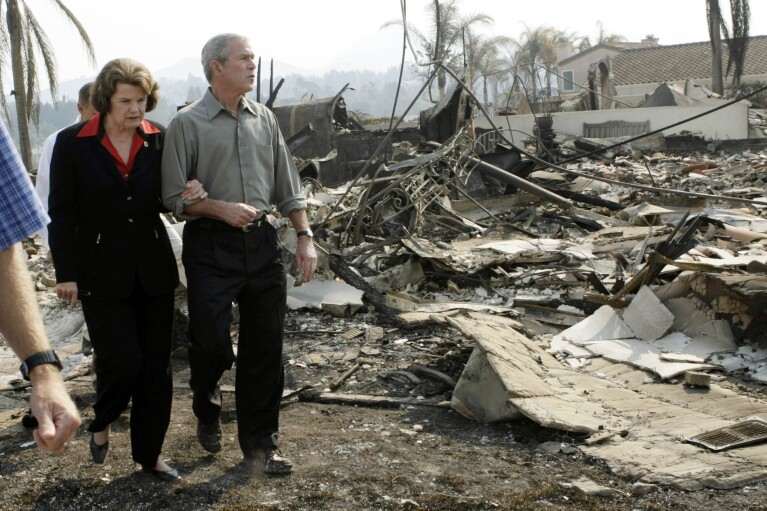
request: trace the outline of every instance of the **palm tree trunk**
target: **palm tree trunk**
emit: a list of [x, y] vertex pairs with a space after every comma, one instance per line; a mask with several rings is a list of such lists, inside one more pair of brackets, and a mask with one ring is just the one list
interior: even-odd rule
[[10, 48], [17, 122], [19, 133], [20, 150], [23, 163], [28, 171], [32, 169], [32, 152], [29, 131], [29, 121], [27, 109], [25, 74], [22, 53], [22, 41], [21, 20], [17, 0], [8, 0], [6, 18], [10, 43]]
[[440, 69], [437, 75], [437, 79], [439, 98], [441, 99], [445, 96], [446, 90], [446, 82], [447, 84], [446, 74], [444, 70]]
[[722, 53], [721, 32], [720, 28], [721, 24], [721, 15], [718, 3], [718, 0], [707, 0], [709, 4], [709, 28], [712, 50], [712, 90], [716, 93], [722, 95], [724, 91], [722, 63]]

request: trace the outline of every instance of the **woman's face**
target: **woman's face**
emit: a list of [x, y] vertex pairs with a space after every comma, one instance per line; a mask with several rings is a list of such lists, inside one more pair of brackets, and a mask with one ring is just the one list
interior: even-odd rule
[[147, 95], [140, 86], [122, 83], [118, 83], [115, 92], [110, 99], [110, 109], [108, 114], [117, 126], [123, 129], [134, 129], [138, 127], [144, 118], [147, 102]]

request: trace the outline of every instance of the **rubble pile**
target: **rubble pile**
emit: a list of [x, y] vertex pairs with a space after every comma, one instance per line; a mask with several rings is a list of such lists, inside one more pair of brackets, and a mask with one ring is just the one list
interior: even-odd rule
[[[618, 292], [647, 265], [649, 258], [683, 219], [696, 219], [697, 226], [689, 236], [694, 240], [680, 256], [667, 260], [650, 285], [667, 284], [686, 272], [756, 274], [755, 281], [762, 281], [763, 271], [754, 271], [766, 262], [767, 212], [764, 183], [767, 154], [669, 156], [659, 153], [637, 159], [619, 155], [610, 164], [587, 160], [566, 164], [580, 175], [575, 177], [542, 169], [534, 170], [525, 178], [549, 190], [565, 189], [581, 194], [566, 208], [522, 191], [499, 194], [497, 182], [466, 162], [473, 143], [464, 131], [440, 148], [381, 169], [372, 178], [333, 189], [310, 189], [310, 215], [323, 251], [339, 257], [379, 292], [389, 294], [389, 305], [403, 311], [403, 302], [470, 303], [505, 307], [508, 314], [526, 313], [525, 306], [535, 309], [537, 319], [547, 313], [552, 317], [541, 323], [562, 325], [573, 319], [561, 315], [588, 315]], [[738, 303], [718, 302], [716, 314], [730, 314], [740, 342], [759, 341], [755, 327], [744, 337], [752, 322], [764, 321], [758, 312], [737, 314]], [[607, 179], [609, 183], [583, 178], [586, 173]], [[650, 184], [656, 190], [636, 189], [634, 184]], [[591, 198], [595, 205], [580, 201], [580, 196]]]

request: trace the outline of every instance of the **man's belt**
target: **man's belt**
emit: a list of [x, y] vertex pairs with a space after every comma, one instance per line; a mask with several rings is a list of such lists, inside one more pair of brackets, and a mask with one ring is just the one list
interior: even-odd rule
[[204, 230], [223, 232], [250, 232], [261, 228], [266, 222], [266, 215], [263, 214], [244, 227], [235, 227], [223, 221], [209, 218], [201, 218], [188, 223]]

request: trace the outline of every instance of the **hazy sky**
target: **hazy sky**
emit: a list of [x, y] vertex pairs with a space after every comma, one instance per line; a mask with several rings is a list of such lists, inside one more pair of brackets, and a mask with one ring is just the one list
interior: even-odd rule
[[[54, 7], [52, 2], [27, 0], [53, 43], [57, 57], [59, 80], [94, 76], [100, 67], [112, 58], [130, 57], [145, 63], [152, 71], [167, 67], [187, 57], [199, 57], [201, 47], [210, 36], [223, 32], [239, 32], [249, 37], [256, 53], [266, 62], [273, 59], [308, 69], [349, 68], [364, 58], [369, 62], [365, 67], [377, 70], [400, 65], [402, 33], [400, 27], [380, 28], [387, 21], [401, 18], [400, 0], [278, 0], [274, 2], [260, 2], [256, 0], [134, 0], [127, 2], [108, 0], [63, 0], [89, 33], [96, 48], [97, 68], [88, 64], [75, 30]], [[506, 0], [456, 0], [462, 14], [483, 13], [494, 17], [495, 23], [486, 30], [486, 34], [518, 37], [526, 25], [531, 28], [546, 25], [595, 38], [600, 20], [607, 32], [624, 35], [630, 41], [639, 41], [650, 33], [659, 39], [662, 44], [708, 41], [704, 0], [646, 0], [635, 2], [620, 0], [540, 0], [533, 2]], [[751, 35], [767, 35], [767, 0], [751, 0]], [[432, 0], [407, 0], [408, 21], [426, 30], [426, 8]], [[729, 9], [729, 1], [719, 0], [724, 9]]]

